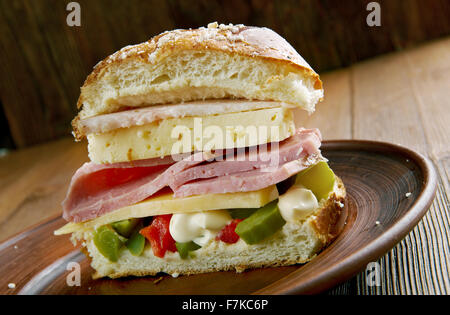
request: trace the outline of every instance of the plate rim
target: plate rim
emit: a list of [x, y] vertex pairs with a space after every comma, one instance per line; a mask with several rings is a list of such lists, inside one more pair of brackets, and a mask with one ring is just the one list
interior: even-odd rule
[[[325, 291], [345, 281], [359, 273], [368, 262], [376, 260], [397, 245], [419, 222], [429, 209], [435, 197], [438, 182], [437, 173], [431, 160], [420, 153], [402, 145], [382, 141], [353, 139], [323, 140], [321, 148], [330, 151], [339, 151], [353, 150], [362, 148], [369, 151], [400, 153], [409, 159], [411, 159], [418, 165], [423, 176], [423, 181], [419, 195], [413, 204], [395, 223], [374, 239], [364, 246], [350, 255], [329, 267], [316, 276], [312, 277], [306, 281], [302, 281], [302, 285], [288, 284], [295, 282], [297, 270], [251, 293], [255, 295], [269, 295], [315, 294]], [[14, 234], [0, 243], [0, 251], [46, 225], [61, 218], [61, 214], [56, 214], [40, 221], [21, 231]], [[30, 281], [39, 274], [40, 270], [31, 277]], [[58, 256], [54, 261], [63, 258]], [[67, 255], [73, 252], [71, 250]]]
[[402, 145], [386, 142], [372, 140], [350, 139], [343, 140], [332, 140], [324, 141], [321, 148], [325, 147], [329, 151], [345, 151], [350, 149], [354, 150], [362, 147], [370, 151], [389, 152], [396, 152], [413, 159], [420, 168], [423, 178], [422, 188], [416, 200], [402, 216], [390, 227], [377, 237], [360, 249], [323, 271], [318, 275], [305, 282], [300, 286], [296, 286], [286, 287], [287, 277], [295, 276], [296, 271], [272, 283], [267, 286], [252, 293], [256, 295], [273, 294], [284, 294], [288, 295], [299, 294], [317, 294], [333, 287], [358, 274], [367, 263], [378, 259], [397, 245], [420, 221], [427, 212], [435, 198], [437, 187], [437, 174], [434, 166], [431, 160], [420, 153]]

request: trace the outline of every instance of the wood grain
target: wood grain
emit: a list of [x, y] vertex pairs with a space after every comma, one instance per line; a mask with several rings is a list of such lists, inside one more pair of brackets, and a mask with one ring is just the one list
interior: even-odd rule
[[382, 289], [368, 290], [361, 275], [358, 280], [358, 293], [404, 294], [448, 294], [450, 288], [448, 267], [450, 262], [448, 239], [449, 215], [448, 192], [448, 176], [443, 169], [443, 162], [449, 155], [450, 126], [449, 107], [448, 93], [449, 79], [445, 74], [449, 68], [448, 50], [450, 43], [448, 39], [398, 54], [389, 55], [356, 65], [350, 69], [353, 77], [354, 112], [353, 121], [354, 138], [376, 139], [404, 144], [430, 157], [441, 175], [436, 198], [424, 220], [392, 251], [379, 261], [384, 275]]
[[31, 226], [37, 222], [61, 212], [60, 205], [66, 193], [71, 176], [81, 166], [82, 162], [88, 160], [85, 142], [74, 144], [73, 139], [65, 139], [36, 147], [28, 148], [0, 158], [0, 241], [17, 232], [17, 227]]
[[402, 56], [406, 65], [410, 83], [410, 89], [413, 93], [417, 107], [426, 140], [430, 150], [429, 154], [436, 162], [450, 155], [450, 101], [448, 88], [450, 87], [450, 58], [448, 58], [450, 47], [450, 41], [446, 41], [441, 41], [410, 51]]
[[286, 38], [318, 72], [340, 68], [377, 55], [410, 47], [418, 43], [450, 34], [450, 2], [446, 0], [418, 0], [400, 1], [380, 0], [382, 22], [380, 27], [368, 27], [366, 21], [368, 13], [366, 8], [370, 0], [313, 1], [307, 0], [260, 0], [254, 1], [192, 0], [132, 0], [128, 1], [112, 0], [77, 0], [81, 8], [81, 26], [69, 27], [66, 22], [68, 1], [50, 0], [1, 0], [0, 5], [0, 87], [1, 103], [10, 127], [9, 133], [0, 135], [20, 148], [70, 135], [70, 121], [75, 114], [79, 88], [96, 63], [115, 51], [127, 45], [140, 43], [166, 30], [204, 26], [213, 21], [221, 23], [241, 23], [272, 28]]

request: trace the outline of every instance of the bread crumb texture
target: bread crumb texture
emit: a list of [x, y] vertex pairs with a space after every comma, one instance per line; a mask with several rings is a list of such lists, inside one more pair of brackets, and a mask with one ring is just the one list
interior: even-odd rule
[[136, 276], [156, 275], [161, 272], [172, 274], [186, 275], [218, 271], [226, 271], [233, 270], [239, 273], [251, 268], [283, 266], [309, 262], [341, 232], [335, 228], [343, 210], [337, 203], [344, 202], [346, 193], [342, 181], [337, 177], [337, 183], [328, 200], [322, 200], [317, 211], [304, 220], [293, 223], [286, 223], [281, 230], [259, 244], [248, 245], [241, 238], [236, 244], [229, 244], [219, 241], [212, 240], [196, 251], [194, 257], [187, 259], [181, 259], [178, 253], [167, 252], [164, 258], [160, 258], [153, 255], [150, 245], [146, 244], [143, 254], [137, 257], [132, 255], [128, 250], [122, 250], [117, 262], [112, 263], [99, 253], [92, 239], [92, 231], [81, 231], [72, 235], [73, 241], [83, 240], [84, 251], [91, 259], [91, 265], [96, 271], [93, 277], [98, 278], [104, 277], [117, 278], [131, 275]]
[[141, 44], [125, 47], [105, 59], [95, 66], [83, 85], [77, 107], [82, 108], [76, 120], [122, 110], [126, 108], [162, 104], [177, 103], [196, 100], [233, 98], [255, 100], [283, 101], [302, 108], [310, 112], [314, 111], [315, 104], [323, 97], [322, 84], [317, 74], [295, 50], [292, 46], [276, 33], [268, 28], [250, 27], [242, 25], [226, 25], [211, 22], [207, 28], [167, 31]]

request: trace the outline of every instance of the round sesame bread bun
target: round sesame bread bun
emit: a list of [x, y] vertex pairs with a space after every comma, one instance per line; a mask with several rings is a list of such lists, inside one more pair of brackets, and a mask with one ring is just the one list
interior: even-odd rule
[[191, 101], [210, 99], [240, 99], [281, 102], [313, 112], [315, 108], [315, 104], [323, 98], [322, 84], [318, 75], [284, 38], [268, 28], [252, 27], [241, 25], [220, 25], [211, 22], [207, 27], [185, 30], [176, 30], [165, 32], [143, 43], [125, 47], [98, 63], [81, 88], [81, 92], [77, 106], [81, 110], [73, 122], [76, 134], [78, 120], [86, 118], [127, 109], [158, 104], [173, 104]]

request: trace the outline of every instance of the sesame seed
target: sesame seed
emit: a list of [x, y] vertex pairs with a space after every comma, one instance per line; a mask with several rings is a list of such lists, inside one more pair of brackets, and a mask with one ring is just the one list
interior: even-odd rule
[[16, 287], [15, 283], [9, 283], [8, 286], [8, 288], [13, 289]]
[[410, 192], [408, 192], [404, 195], [408, 198], [413, 194]]

